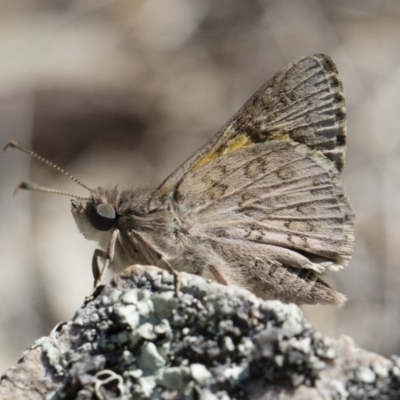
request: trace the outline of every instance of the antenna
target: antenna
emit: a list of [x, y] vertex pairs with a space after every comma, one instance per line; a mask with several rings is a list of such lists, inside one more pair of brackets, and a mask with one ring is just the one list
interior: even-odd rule
[[[51, 167], [63, 174], [87, 190], [92, 191], [89, 187], [84, 184], [72, 175], [57, 165], [27, 148], [15, 141], [10, 141], [3, 147], [3, 152], [7, 150], [9, 147], [17, 149], [27, 154], [33, 158], [38, 160]], [[72, 195], [66, 192], [45, 188], [35, 184], [27, 182], [23, 182], [17, 186], [16, 191], [19, 189], [23, 189], [46, 192], [62, 194], [68, 195], [79, 199], [83, 199], [83, 197]]]
[[68, 192], [60, 190], [44, 187], [31, 182], [24, 181], [19, 184], [18, 184], [14, 190], [14, 195], [21, 189], [33, 191], [37, 191], [42, 192], [51, 193], [69, 196], [70, 197], [83, 200], [87, 200], [87, 198], [80, 196], [78, 196]]

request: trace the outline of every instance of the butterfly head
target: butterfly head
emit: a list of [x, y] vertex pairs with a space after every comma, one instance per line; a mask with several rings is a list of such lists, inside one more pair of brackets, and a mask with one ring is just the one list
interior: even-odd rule
[[13, 141], [6, 144], [3, 150], [10, 147], [15, 148], [25, 153], [62, 173], [90, 192], [88, 197], [75, 195], [71, 193], [44, 187], [31, 182], [22, 182], [16, 187], [16, 191], [20, 189], [60, 194], [71, 197], [72, 206], [71, 210], [77, 225], [82, 234], [87, 238], [91, 240], [99, 240], [99, 236], [110, 236], [101, 233], [110, 231], [116, 226], [118, 218], [117, 208], [118, 204], [118, 191], [116, 187], [111, 189], [104, 189], [100, 188], [92, 189], [58, 166], [29, 149], [16, 142]]
[[89, 198], [71, 198], [71, 212], [79, 230], [87, 239], [101, 242], [109, 237], [111, 231], [117, 227], [118, 221], [120, 215], [118, 212], [118, 197], [119, 193], [117, 187], [110, 189], [99, 188], [91, 190]]

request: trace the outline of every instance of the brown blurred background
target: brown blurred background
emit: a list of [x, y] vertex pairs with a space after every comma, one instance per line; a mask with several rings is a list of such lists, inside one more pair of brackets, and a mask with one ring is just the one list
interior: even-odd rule
[[[267, 0], [202, 0], [102, 0], [2, 0], [0, 4], [0, 138], [3, 143], [10, 139], [21, 141], [65, 168], [90, 186], [117, 184], [128, 187], [142, 183], [155, 186], [215, 133], [263, 82], [286, 63], [320, 51], [333, 57], [343, 79], [347, 103], [349, 141], [343, 181], [357, 216], [355, 253], [349, 268], [331, 277], [335, 286], [350, 299], [341, 311], [330, 307], [307, 307], [304, 312], [315, 327], [332, 336], [350, 334], [360, 346], [387, 355], [400, 352], [400, 269], [398, 253], [400, 243], [400, 2], [380, 0], [305, 0], [297, 1]], [[68, 197], [22, 192], [12, 198], [13, 189], [20, 180], [29, 179], [44, 185], [84, 195], [84, 190], [66, 178], [11, 149], [0, 157], [0, 205], [1, 211], [0, 240], [0, 372], [16, 363], [21, 352], [60, 321], [69, 319], [81, 304], [92, 283], [90, 264], [94, 243], [87, 242], [78, 231], [70, 214]]]

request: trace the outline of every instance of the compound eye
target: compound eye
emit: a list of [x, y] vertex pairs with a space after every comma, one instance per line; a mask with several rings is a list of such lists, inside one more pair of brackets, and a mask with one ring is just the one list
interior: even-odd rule
[[103, 231], [107, 231], [111, 229], [114, 225], [116, 221], [117, 217], [116, 211], [111, 205], [105, 204], [99, 204], [95, 207], [92, 207], [89, 213], [89, 219], [93, 227], [98, 230]]

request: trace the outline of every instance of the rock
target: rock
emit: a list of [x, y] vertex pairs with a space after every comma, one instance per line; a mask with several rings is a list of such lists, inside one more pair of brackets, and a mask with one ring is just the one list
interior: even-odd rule
[[389, 399], [398, 397], [400, 392], [399, 362], [397, 358], [388, 359], [358, 348], [350, 338], [330, 339], [317, 332], [304, 318], [297, 306], [276, 301], [263, 301], [244, 289], [223, 286], [189, 274], [181, 274], [182, 287], [178, 298], [174, 294], [174, 281], [171, 275], [155, 267], [132, 266], [114, 277], [111, 283], [103, 288], [98, 296], [82, 306], [71, 321], [58, 325], [48, 337], [42, 338], [24, 353], [17, 366], [6, 371], [0, 381], [0, 399], [109, 399], [113, 398], [124, 399], [231, 399], [362, 399], [366, 398]]

